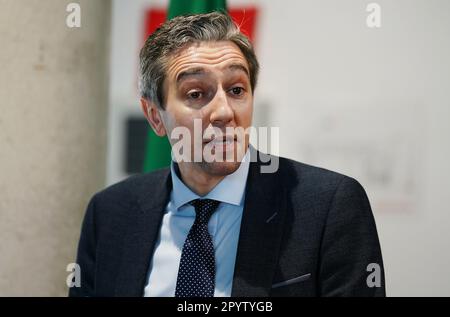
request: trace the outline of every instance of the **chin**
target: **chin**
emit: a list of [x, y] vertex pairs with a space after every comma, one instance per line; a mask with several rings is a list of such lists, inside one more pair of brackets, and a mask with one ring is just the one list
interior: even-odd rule
[[209, 174], [219, 176], [225, 176], [234, 173], [239, 167], [241, 162], [213, 162], [211, 163], [203, 162], [201, 163], [200, 163], [203, 170]]

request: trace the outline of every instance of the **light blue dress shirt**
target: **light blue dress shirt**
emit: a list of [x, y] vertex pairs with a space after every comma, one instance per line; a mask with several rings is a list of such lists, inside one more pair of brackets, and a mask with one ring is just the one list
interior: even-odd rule
[[231, 293], [235, 264], [241, 222], [245, 197], [245, 190], [250, 161], [250, 151], [248, 150], [239, 168], [233, 173], [228, 175], [205, 196], [201, 197], [190, 190], [181, 180], [175, 171], [174, 163], [171, 164], [171, 174], [173, 187], [170, 196], [170, 200], [166, 207], [154, 253], [149, 269], [148, 277], [143, 296], [149, 297], [174, 296], [175, 292], [178, 272], [182, 249], [189, 231], [195, 220], [195, 208], [188, 203], [196, 198], [213, 199], [221, 202], [209, 221], [208, 228], [214, 243], [216, 267], [215, 289], [214, 297], [229, 297]]

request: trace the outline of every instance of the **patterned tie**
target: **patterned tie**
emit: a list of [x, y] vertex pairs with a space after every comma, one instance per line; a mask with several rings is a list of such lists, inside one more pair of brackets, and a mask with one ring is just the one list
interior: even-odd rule
[[175, 297], [213, 297], [215, 286], [215, 263], [214, 248], [211, 236], [208, 231], [208, 223], [211, 216], [217, 208], [220, 202], [215, 200], [207, 199], [195, 199], [189, 203], [195, 207], [196, 215], [194, 223], [189, 232], [183, 247], [178, 273]]

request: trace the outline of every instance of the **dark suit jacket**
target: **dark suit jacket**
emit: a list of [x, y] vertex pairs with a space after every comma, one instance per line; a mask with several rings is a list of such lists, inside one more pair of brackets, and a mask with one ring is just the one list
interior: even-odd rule
[[[260, 168], [263, 163], [259, 160], [250, 164], [232, 288], [232, 296], [385, 296], [383, 263], [375, 223], [365, 191], [357, 181], [341, 174], [307, 165], [280, 157], [278, 172], [270, 174], [260, 174]], [[170, 169], [163, 169], [155, 172], [131, 177], [96, 194], [90, 202], [84, 220], [78, 250], [77, 262], [81, 268], [81, 287], [70, 288], [69, 296], [142, 296], [150, 263], [160, 228], [164, 210], [169, 198], [171, 187]], [[369, 263], [377, 263], [381, 269], [381, 287], [369, 287], [366, 281], [371, 273], [366, 270]]]

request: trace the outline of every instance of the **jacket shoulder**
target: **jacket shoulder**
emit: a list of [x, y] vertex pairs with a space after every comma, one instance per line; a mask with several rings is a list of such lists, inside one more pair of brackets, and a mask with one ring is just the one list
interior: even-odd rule
[[338, 172], [292, 160], [287, 158], [280, 157], [280, 172], [283, 178], [289, 178], [291, 181], [300, 185], [318, 189], [322, 188], [335, 187], [343, 181], [357, 181], [352, 178]]
[[361, 204], [369, 208], [367, 195], [362, 185], [355, 179], [337, 172], [284, 158], [280, 158], [280, 170], [282, 182], [290, 195], [290, 197], [295, 205], [301, 205], [305, 204], [309, 207], [314, 207], [310, 210], [320, 210], [327, 213], [330, 208], [337, 202], [335, 201], [341, 199], [357, 202], [361, 201]]
[[280, 174], [281, 182], [287, 189], [294, 201], [300, 202], [307, 197], [310, 202], [314, 201], [329, 205], [334, 198], [337, 192], [344, 192], [357, 195], [367, 196], [363, 187], [357, 180], [349, 176], [323, 168], [310, 165], [289, 159], [280, 157]]
[[106, 204], [111, 206], [116, 205], [116, 206], [133, 205], [137, 202], [144, 193], [151, 192], [152, 188], [157, 187], [164, 186], [167, 180], [170, 170], [169, 168], [164, 168], [148, 173], [133, 175], [121, 181], [111, 185], [96, 193], [91, 200], [97, 200], [97, 205], [103, 206]]

